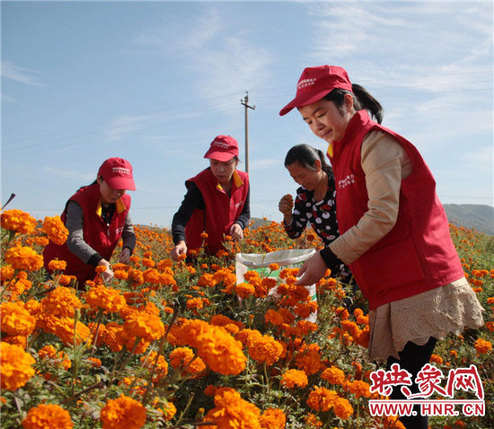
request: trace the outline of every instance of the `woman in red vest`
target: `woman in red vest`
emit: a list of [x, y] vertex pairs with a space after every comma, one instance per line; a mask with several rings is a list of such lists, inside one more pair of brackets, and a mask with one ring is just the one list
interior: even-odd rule
[[171, 255], [172, 259], [177, 260], [179, 256], [188, 254], [192, 250], [197, 250], [202, 247], [209, 254], [214, 254], [223, 247], [226, 234], [236, 241], [243, 239], [243, 230], [247, 225], [250, 219], [250, 208], [249, 197], [250, 191], [248, 174], [236, 169], [239, 161], [238, 156], [238, 143], [233, 137], [225, 135], [218, 135], [211, 144], [209, 149], [203, 157], [210, 161], [210, 166], [194, 177], [186, 181], [187, 192], [181, 205], [172, 222], [172, 233], [175, 246], [172, 250]]
[[77, 276], [78, 284], [82, 285], [88, 280], [93, 280], [96, 274], [95, 269], [98, 265], [107, 268], [101, 275], [106, 282], [114, 276], [109, 262], [114, 249], [121, 237], [123, 241], [122, 248], [119, 258], [120, 262], [127, 263], [135, 246], [136, 239], [129, 213], [131, 202], [130, 196], [126, 194], [127, 190], [135, 190], [132, 166], [127, 160], [115, 157], [105, 160], [99, 169], [96, 181], [88, 186], [82, 187], [69, 199], [63, 212], [61, 218], [70, 233], [66, 243], [61, 246], [51, 242], [45, 249], [43, 254], [45, 267], [48, 271], [48, 263], [54, 259], [64, 260], [68, 263], [64, 274]]
[[[360, 288], [369, 302], [370, 335], [369, 354], [372, 360], [387, 360], [388, 370], [395, 362], [415, 376], [429, 360], [437, 340], [444, 337], [450, 332], [460, 334], [465, 327], [477, 328], [483, 325], [482, 309], [463, 272], [462, 266], [449, 233], [449, 224], [444, 210], [436, 194], [434, 178], [422, 157], [413, 145], [397, 133], [380, 125], [382, 118], [382, 106], [362, 87], [351, 83], [346, 71], [342, 67], [326, 65], [306, 68], [299, 79], [295, 98], [279, 112], [283, 116], [295, 107], [313, 132], [328, 143], [328, 156], [334, 170], [336, 186], [337, 219], [341, 235], [310, 259], [299, 271], [299, 284], [307, 285], [318, 281], [337, 257], [349, 266]], [[428, 428], [427, 416], [418, 415], [399, 418], [407, 428]], [[392, 400], [405, 398], [398, 386], [391, 395]], [[418, 385], [414, 383], [411, 391], [418, 392]], [[373, 122], [368, 112], [378, 121]]]

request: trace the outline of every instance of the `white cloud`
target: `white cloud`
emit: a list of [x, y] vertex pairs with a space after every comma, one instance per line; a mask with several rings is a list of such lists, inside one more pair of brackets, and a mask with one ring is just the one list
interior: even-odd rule
[[44, 166], [43, 170], [47, 173], [58, 178], [65, 179], [71, 179], [69, 180], [76, 179], [73, 181], [77, 181], [81, 183], [89, 183], [97, 178], [96, 177], [95, 173], [83, 173], [72, 170], [64, 170], [60, 168], [53, 168], [48, 166]]
[[1, 73], [2, 77], [24, 84], [28, 85], [37, 86], [44, 86], [37, 81], [36, 77], [31, 75], [39, 73], [34, 70], [17, 66], [9, 61], [2, 61]]
[[259, 87], [267, 79], [269, 67], [272, 61], [273, 55], [265, 46], [256, 45], [250, 36], [254, 29], [233, 31], [228, 26], [229, 20], [223, 11], [216, 8], [200, 8], [196, 16], [188, 17], [186, 22], [175, 21], [173, 16], [166, 16], [166, 24], [158, 28], [144, 31], [134, 37], [133, 43], [157, 54], [166, 54], [171, 56], [176, 62], [177, 67], [182, 67], [194, 76], [193, 80], [196, 93], [204, 99], [215, 100], [214, 104], [210, 104], [212, 109], [226, 113], [231, 112], [232, 108], [238, 111], [239, 98], [250, 88]]

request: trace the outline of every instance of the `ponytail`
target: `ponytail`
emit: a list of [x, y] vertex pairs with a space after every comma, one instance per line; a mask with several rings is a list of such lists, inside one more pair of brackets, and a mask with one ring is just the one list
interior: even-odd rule
[[367, 110], [372, 117], [380, 124], [381, 124], [383, 117], [383, 109], [380, 103], [363, 87], [357, 84], [352, 84], [352, 89], [353, 93], [351, 93], [349, 91], [337, 88], [331, 91], [331, 92], [323, 98], [329, 101], [333, 101], [338, 109], [342, 112], [345, 94], [349, 93], [353, 96], [354, 106], [355, 110]]
[[287, 153], [284, 164], [286, 167], [293, 164], [293, 163], [297, 162], [303, 167], [311, 170], [315, 170], [315, 163], [318, 159], [321, 163], [321, 168], [325, 173], [329, 175], [333, 175], [333, 170], [331, 166], [326, 162], [325, 156], [322, 151], [311, 146], [307, 144], [301, 144], [292, 147]]

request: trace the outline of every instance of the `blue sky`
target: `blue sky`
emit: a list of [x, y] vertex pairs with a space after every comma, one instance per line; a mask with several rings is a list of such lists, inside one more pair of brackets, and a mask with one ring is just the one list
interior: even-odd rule
[[281, 118], [277, 113], [294, 96], [296, 83], [304, 67], [332, 63], [346, 68], [352, 81], [365, 87], [384, 105], [384, 125], [405, 136], [418, 147], [436, 177], [438, 194], [443, 203], [494, 205], [493, 178], [493, 9], [492, 1], [468, 2], [301, 2], [287, 1], [265, 2], [42, 2], [1, 2], [2, 116], [2, 204], [13, 191], [17, 196], [9, 207], [28, 211], [38, 219], [60, 214], [68, 197], [80, 186], [92, 182], [103, 159], [117, 155], [132, 162], [137, 189], [132, 195], [131, 215], [134, 223], [168, 226], [185, 193], [184, 181], [209, 165], [202, 157], [216, 134], [231, 134], [240, 142], [240, 158], [244, 162], [244, 109], [240, 101], [249, 90], [249, 103], [257, 107], [249, 112], [249, 171], [251, 178], [251, 215], [282, 220], [276, 206], [281, 196], [297, 189], [282, 163], [289, 147], [306, 142], [325, 151], [326, 143], [312, 135], [296, 110]]

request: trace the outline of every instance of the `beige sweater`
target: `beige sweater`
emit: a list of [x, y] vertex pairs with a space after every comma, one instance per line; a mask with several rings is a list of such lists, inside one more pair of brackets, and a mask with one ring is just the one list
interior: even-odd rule
[[361, 163], [366, 179], [366, 187], [369, 198], [368, 209], [356, 225], [348, 230], [329, 245], [335, 255], [346, 264], [352, 263], [388, 233], [396, 223], [398, 212], [401, 181], [410, 175], [413, 168], [412, 164], [404, 149], [391, 135], [375, 130], [366, 135], [362, 143], [361, 156]]

